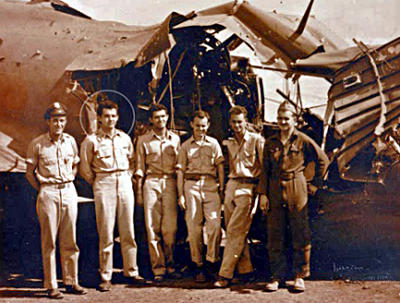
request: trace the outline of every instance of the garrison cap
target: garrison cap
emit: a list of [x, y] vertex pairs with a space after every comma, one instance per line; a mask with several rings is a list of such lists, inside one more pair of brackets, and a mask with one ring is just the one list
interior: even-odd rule
[[288, 111], [296, 115], [298, 114], [297, 111], [296, 107], [291, 103], [289, 101], [285, 100], [280, 104], [278, 108], [278, 112], [283, 111]]
[[58, 102], [53, 102], [55, 103], [50, 104], [46, 111], [44, 115], [44, 119], [47, 120], [51, 118], [51, 117], [60, 116], [66, 116], [67, 112], [66, 113], [66, 108], [62, 103]]

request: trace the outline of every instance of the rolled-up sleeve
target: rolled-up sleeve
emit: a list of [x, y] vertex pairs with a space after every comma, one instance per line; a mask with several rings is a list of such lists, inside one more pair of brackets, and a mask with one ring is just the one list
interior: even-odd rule
[[74, 138], [71, 137], [71, 144], [73, 149], [74, 155], [74, 159], [73, 161], [74, 165], [77, 165], [80, 161], [79, 153], [77, 144]]
[[35, 141], [34, 139], [28, 146], [26, 158], [26, 163], [30, 164], [34, 167], [36, 167], [38, 163], [38, 146]]
[[178, 135], [176, 141], [177, 142], [176, 145], [176, 152], [177, 156], [175, 166], [174, 168], [176, 172], [179, 169], [178, 160], [179, 151], [181, 147], [181, 141]]
[[94, 180], [94, 174], [91, 167], [94, 151], [94, 147], [93, 143], [90, 139], [90, 137], [86, 137], [82, 143], [81, 145], [80, 154], [80, 175], [90, 184], [92, 184]]
[[176, 167], [178, 171], [179, 170], [184, 172], [186, 171], [187, 163], [187, 146], [186, 144], [182, 144], [178, 151], [178, 158]]
[[135, 175], [139, 177], [144, 177], [145, 169], [145, 153], [144, 142], [142, 136], [138, 138], [138, 141], [136, 147], [136, 168]]
[[224, 158], [220, 144], [216, 141], [215, 144], [215, 165], [218, 165], [223, 163], [224, 162]]
[[133, 174], [134, 176], [135, 168], [135, 161], [136, 163], [135, 154], [135, 150], [132, 142], [130, 138], [128, 136], [129, 140], [129, 152], [128, 156], [129, 162], [129, 172], [132, 178]]

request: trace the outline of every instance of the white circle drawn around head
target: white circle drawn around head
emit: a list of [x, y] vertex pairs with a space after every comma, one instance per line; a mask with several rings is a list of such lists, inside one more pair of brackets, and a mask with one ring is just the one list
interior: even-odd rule
[[88, 133], [85, 128], [82, 121], [82, 115], [83, 107], [94, 97], [102, 93], [113, 93], [118, 95], [122, 97], [124, 101], [126, 101], [129, 105], [131, 109], [132, 113], [132, 119], [130, 127], [127, 133], [128, 135], [132, 132], [134, 125], [136, 116], [135, 115], [135, 111], [133, 106], [128, 97], [123, 94], [122, 93], [115, 90], [107, 89], [103, 89], [105, 90], [99, 90], [95, 92], [89, 96], [87, 98], [82, 104], [80, 108], [79, 115], [79, 117], [80, 125], [86, 136]]

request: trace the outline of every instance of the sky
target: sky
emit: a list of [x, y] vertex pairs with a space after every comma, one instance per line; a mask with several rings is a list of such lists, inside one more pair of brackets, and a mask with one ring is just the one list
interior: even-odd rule
[[[382, 44], [400, 36], [400, 0], [315, 0], [311, 14], [333, 31], [348, 42], [350, 46], [354, 46], [353, 37], [367, 44]], [[93, 0], [63, 0], [71, 6], [98, 20], [114, 20], [133, 25], [148, 25], [159, 23], [173, 11], [183, 14], [193, 11], [211, 7], [228, 2], [228, 0], [115, 0], [96, 0], [95, 5]], [[265, 96], [268, 101], [265, 120], [270, 121], [276, 121], [276, 109], [282, 98], [276, 93], [276, 88], [289, 92], [295, 89], [274, 72], [256, 72], [263, 78]], [[329, 83], [323, 79], [302, 76], [300, 80], [302, 99], [307, 106], [313, 106], [326, 103]], [[310, 0], [248, 0], [251, 4], [266, 11], [276, 11], [284, 14], [303, 15]], [[323, 116], [325, 107], [317, 107], [315, 112]]]
[[[312, 14], [330, 28], [350, 42], [353, 37], [367, 43], [385, 42], [400, 35], [400, 0], [315, 0], [313, 5]], [[184, 14], [194, 10], [198, 10], [229, 2], [225, 0], [111, 0], [71, 0], [65, 0], [69, 5], [86, 13], [95, 19], [104, 20], [117, 20], [127, 24], [140, 25], [148, 25], [160, 22], [172, 11]], [[308, 4], [309, 0], [248, 0], [252, 5], [267, 11], [275, 10], [279, 13], [284, 13], [302, 15]]]

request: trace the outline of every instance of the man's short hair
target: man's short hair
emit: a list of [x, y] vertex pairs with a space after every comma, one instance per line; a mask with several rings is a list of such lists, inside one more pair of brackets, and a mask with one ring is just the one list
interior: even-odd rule
[[246, 119], [248, 113], [245, 107], [238, 105], [235, 106], [233, 106], [229, 111], [229, 118], [234, 115], [238, 115], [243, 114]]
[[297, 109], [294, 104], [286, 100], [279, 105], [277, 112], [281, 112], [288, 111], [292, 113], [294, 117], [297, 117]]
[[207, 118], [208, 122], [210, 121], [210, 117], [208, 113], [207, 112], [202, 110], [197, 110], [199, 111], [195, 111], [193, 115], [193, 116], [192, 120], [193, 122], [196, 117], [200, 119]]
[[97, 108], [97, 115], [100, 116], [102, 115], [103, 111], [103, 109], [116, 109], [116, 110], [118, 114], [118, 105], [114, 102], [110, 100], [105, 100], [100, 102]]
[[149, 110], [150, 116], [151, 117], [152, 117], [154, 112], [160, 111], [163, 110], [168, 114], [168, 110], [167, 110], [166, 106], [162, 105], [164, 104], [155, 103], [153, 104], [152, 104]]

